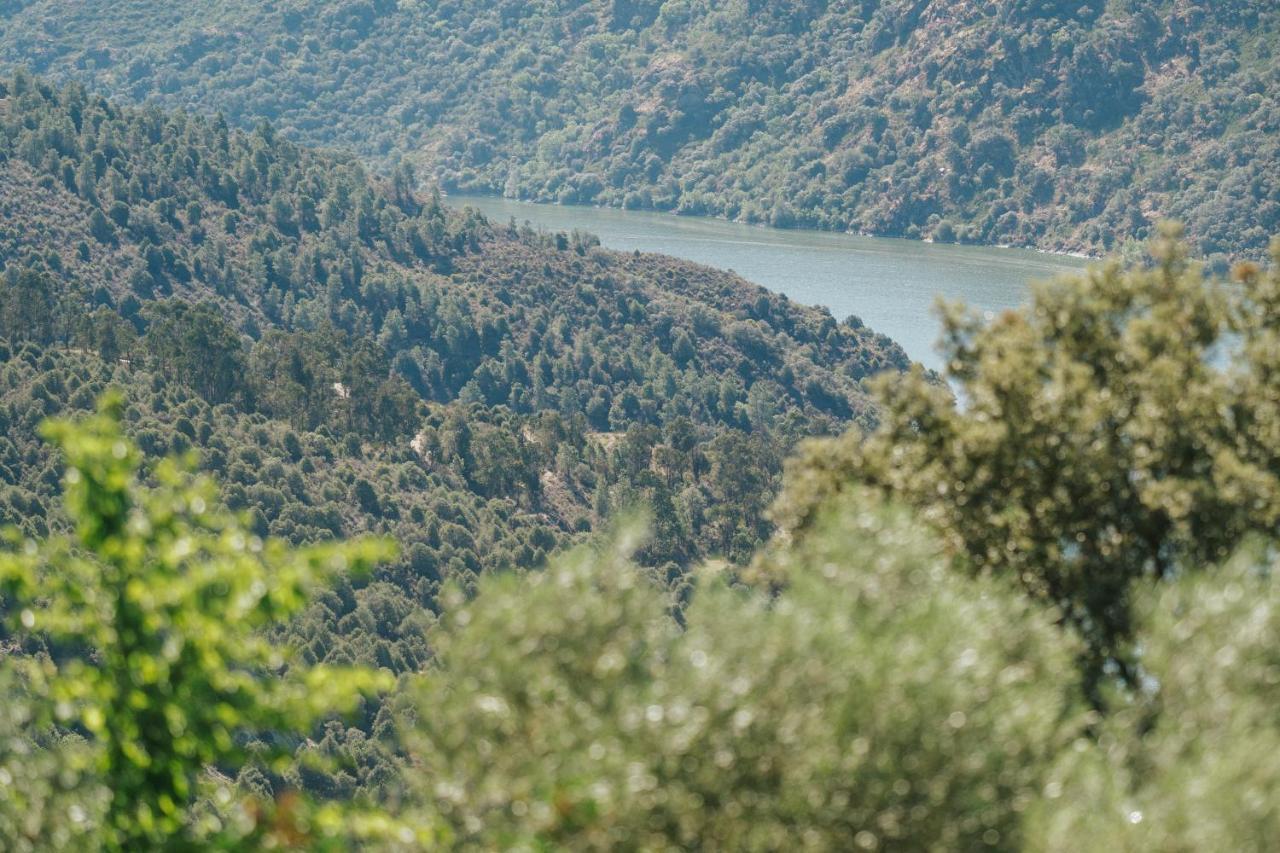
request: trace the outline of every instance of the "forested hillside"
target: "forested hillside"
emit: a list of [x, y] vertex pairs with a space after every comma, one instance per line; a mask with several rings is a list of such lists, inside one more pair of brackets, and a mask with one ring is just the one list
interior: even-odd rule
[[204, 469], [219, 475], [230, 508], [250, 512], [254, 532], [300, 543], [380, 531], [401, 543], [400, 557], [359, 590], [341, 586], [295, 629], [316, 660], [360, 660], [407, 672], [427, 659], [419, 628], [435, 606], [436, 589], [449, 578], [470, 585], [482, 572], [538, 566], [549, 552], [593, 530], [616, 511], [641, 503], [653, 508], [661, 534], [641, 557], [680, 595], [684, 566], [713, 554], [744, 561], [770, 529], [763, 516], [789, 448], [800, 438], [874, 420], [861, 379], [908, 363], [901, 350], [884, 338], [712, 270], [660, 257], [607, 253], [583, 235], [546, 235], [494, 224], [414, 194], [408, 172], [375, 182], [354, 160], [314, 153], [279, 140], [267, 126], [245, 134], [214, 120], [116, 107], [75, 87], [58, 89], [23, 75], [0, 84], [0, 257], [5, 258], [0, 316], [0, 519], [36, 536], [57, 525], [55, 462], [35, 431], [45, 416], [87, 410], [109, 384], [125, 389], [128, 432], [150, 456], [196, 449]]
[[128, 107], [21, 73], [0, 82], [0, 625], [0, 841], [20, 851], [459, 849], [1269, 850], [1280, 828], [1277, 538], [1280, 534], [1280, 241], [1268, 267], [1240, 261], [1224, 279], [1191, 260], [1178, 228], [1165, 225], [1145, 264], [1109, 263], [1034, 288], [1029, 306], [992, 316], [944, 310], [943, 377], [924, 372], [882, 335], [715, 271], [663, 257], [605, 251], [588, 234], [546, 234], [445, 208], [405, 161], [373, 174], [352, 157], [301, 148], [267, 123], [241, 131], [220, 117]]
[[1181, 219], [1200, 254], [1260, 257], [1280, 221], [1280, 66], [1276, 56], [1280, 11], [1270, 0], [1205, 0], [932, 2], [928, 0], [737, 0], [592, 0], [405, 2], [386, 0], [252, 0], [178, 5], [150, 0], [97, 0], [69, 5], [45, 0], [0, 3], [0, 59], [123, 97], [214, 112], [246, 128], [267, 117], [290, 139], [356, 150], [386, 166], [408, 161], [445, 186], [528, 198], [717, 214], [748, 221], [1099, 253], [1144, 237], [1161, 218]]
[[[1279, 584], [1275, 544], [1280, 525], [1280, 412], [1274, 354], [1280, 350], [1280, 241], [1270, 268], [1238, 263], [1230, 280], [1208, 278], [1169, 229], [1144, 267], [1110, 263], [1036, 289], [1030, 305], [991, 320], [951, 311], [941, 349], [965, 406], [917, 370], [878, 379], [879, 427], [805, 445], [773, 510], [781, 529], [743, 571], [703, 566], [676, 608], [668, 585], [632, 559], [647, 537], [634, 523], [554, 557], [537, 572], [493, 572], [443, 589], [440, 611], [401, 621], [404, 634], [431, 644], [431, 661], [401, 677], [340, 655], [322, 662], [307, 638], [312, 613], [342, 610], [357, 579], [394, 552], [385, 536], [303, 548], [256, 534], [221, 506], [215, 481], [190, 474], [182, 460], [148, 460], [122, 429], [123, 397], [106, 393], [95, 415], [46, 421], [39, 432], [58, 451], [65, 530], [14, 538], [0, 552], [0, 836], [14, 851], [555, 849], [578, 850], [1195, 850], [1270, 851], [1280, 827]], [[370, 625], [394, 612], [382, 603], [347, 617]]]

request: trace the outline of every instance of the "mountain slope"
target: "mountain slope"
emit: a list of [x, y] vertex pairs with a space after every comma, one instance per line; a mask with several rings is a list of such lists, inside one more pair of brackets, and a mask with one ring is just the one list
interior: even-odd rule
[[[492, 225], [473, 211], [457, 213], [413, 192], [414, 176], [403, 170], [375, 180], [353, 158], [301, 149], [265, 126], [246, 134], [213, 119], [116, 106], [73, 85], [62, 89], [22, 73], [0, 84], [0, 521], [35, 537], [62, 526], [57, 460], [37, 432], [45, 417], [86, 412], [108, 386], [124, 390], [126, 430], [150, 458], [193, 450], [255, 532], [301, 543], [380, 532], [399, 542], [400, 556], [362, 583], [341, 582], [281, 633], [309, 662], [360, 663], [409, 673], [430, 660], [424, 629], [435, 620], [444, 582], [471, 589], [483, 573], [538, 569], [547, 555], [610, 524], [617, 512], [641, 503], [650, 509], [655, 536], [637, 556], [661, 582], [675, 605], [687, 594], [686, 567], [713, 554], [744, 561], [771, 529], [763, 514], [778, 486], [783, 458], [800, 438], [876, 420], [861, 379], [909, 363], [901, 349], [884, 337], [791, 302], [726, 273], [663, 257], [605, 252], [589, 237]], [[388, 725], [387, 711], [374, 704], [352, 730], [333, 722], [313, 749], [344, 756], [344, 771], [309, 770], [292, 782], [327, 797], [379, 790], [394, 777], [388, 749], [373, 737]]]
[[127, 426], [149, 456], [193, 449], [226, 486], [229, 504], [251, 514], [255, 531], [303, 542], [379, 530], [396, 536], [403, 553], [366, 588], [339, 594], [301, 639], [319, 659], [372, 661], [403, 671], [425, 659], [415, 621], [430, 617], [439, 585], [450, 577], [468, 586], [482, 572], [535, 567], [553, 550], [593, 530], [633, 503], [651, 506], [657, 535], [641, 557], [679, 593], [684, 566], [714, 553], [742, 560], [770, 529], [763, 517], [787, 451], [802, 437], [875, 421], [861, 379], [880, 370], [906, 367], [906, 355], [887, 339], [719, 272], [664, 257], [605, 252], [584, 235], [546, 234], [495, 225], [414, 194], [409, 173], [374, 181], [355, 160], [296, 147], [265, 126], [250, 134], [186, 114], [119, 108], [103, 99], [20, 75], [0, 84], [0, 319], [0, 520], [37, 535], [57, 518], [54, 461], [35, 431], [44, 416], [87, 410], [99, 392], [114, 383], [128, 392]]
[[773, 223], [1095, 252], [1146, 235], [1160, 217], [1184, 219], [1201, 252], [1258, 255], [1280, 223], [1278, 9], [1264, 0], [1102, 2], [878, 0], [743, 0], [734, 3], [579, 0], [425, 3], [378, 0], [248, 0], [178, 7], [150, 0], [54, 4], [46, 0], [0, 3], [0, 58], [129, 97], [225, 113], [234, 124], [250, 125], [266, 117], [296, 140], [347, 147], [389, 163], [408, 158], [451, 187], [555, 200], [670, 209]]

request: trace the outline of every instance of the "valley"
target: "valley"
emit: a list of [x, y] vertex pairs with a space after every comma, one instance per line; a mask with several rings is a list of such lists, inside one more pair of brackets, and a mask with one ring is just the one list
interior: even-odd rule
[[553, 232], [578, 230], [596, 235], [607, 249], [665, 254], [733, 272], [801, 304], [825, 307], [838, 319], [855, 316], [874, 332], [884, 335], [903, 347], [910, 358], [934, 370], [942, 366], [935, 348], [941, 328], [934, 309], [937, 298], [961, 302], [988, 317], [1025, 303], [1031, 283], [1082, 270], [1087, 260], [1014, 249], [934, 244], [900, 239], [871, 238], [798, 229], [777, 229], [706, 218], [573, 205], [537, 204], [483, 196], [451, 195], [445, 200], [451, 205], [476, 208], [496, 223], [514, 220]]
[[1280, 10], [1274, 0], [146, 0], [0, 0], [0, 851], [18, 853], [807, 850], [1026, 852], [1272, 850], [1280, 833]]

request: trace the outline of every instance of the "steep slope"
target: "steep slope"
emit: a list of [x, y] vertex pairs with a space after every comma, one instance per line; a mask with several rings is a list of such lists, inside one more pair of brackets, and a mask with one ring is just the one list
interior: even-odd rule
[[772, 223], [1097, 252], [1146, 235], [1160, 217], [1185, 219], [1201, 253], [1259, 255], [1280, 223], [1280, 66], [1276, 58], [1280, 12], [1270, 0], [1196, 0], [942, 2], [938, 0], [742, 0], [738, 2], [630, 0], [395, 2], [388, 0], [249, 0], [177, 6], [152, 0], [90, 0], [73, 7], [45, 0], [0, 3], [0, 58], [130, 97], [224, 113], [241, 126], [268, 117], [293, 139], [351, 148], [390, 164], [407, 158], [450, 187], [564, 201], [661, 208]]
[[401, 670], [419, 666], [425, 654], [413, 621], [429, 617], [439, 585], [450, 577], [468, 585], [483, 571], [537, 567], [549, 552], [607, 522], [615, 509], [642, 502], [652, 509], [657, 536], [641, 557], [680, 591], [683, 566], [712, 553], [744, 559], [769, 529], [761, 514], [776, 486], [783, 455], [801, 437], [875, 421], [860, 380], [908, 361], [892, 342], [722, 273], [667, 258], [606, 252], [583, 235], [545, 234], [491, 225], [476, 214], [452, 212], [411, 192], [411, 174], [375, 182], [350, 158], [316, 153], [282, 141], [267, 126], [248, 134], [190, 115], [118, 108], [73, 86], [62, 90], [22, 75], [0, 83], [0, 476], [0, 520], [36, 533], [55, 523], [56, 472], [35, 428], [45, 415], [85, 410], [109, 383], [127, 390], [129, 429], [149, 455], [194, 448], [259, 531], [301, 542], [382, 530], [402, 542], [402, 555], [366, 588], [337, 593], [302, 639], [319, 659], [362, 659]]

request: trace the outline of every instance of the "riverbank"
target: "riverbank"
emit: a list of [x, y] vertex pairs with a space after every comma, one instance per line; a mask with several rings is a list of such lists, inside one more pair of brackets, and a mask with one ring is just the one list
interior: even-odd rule
[[1031, 245], [969, 243], [939, 241], [931, 237], [916, 238], [903, 235], [879, 234], [863, 231], [841, 231], [799, 226], [783, 226], [732, 218], [719, 214], [693, 214], [653, 208], [633, 209], [608, 205], [568, 203], [510, 198], [501, 195], [441, 191], [446, 203], [453, 199], [464, 199], [470, 203], [479, 200], [500, 202], [544, 208], [548, 207], [619, 212], [718, 222], [771, 231], [823, 234], [840, 234], [871, 239], [898, 240], [921, 243], [927, 245], [960, 246], [1033, 252], [1051, 256], [1092, 262], [1101, 260], [1106, 256], [1079, 251], [1048, 249]]
[[1031, 282], [1082, 269], [1088, 260], [1027, 249], [922, 242], [905, 238], [874, 237], [808, 229], [787, 229], [733, 222], [725, 219], [593, 206], [533, 203], [487, 196], [452, 194], [445, 201], [454, 206], [471, 205], [499, 223], [513, 218], [550, 231], [582, 230], [596, 234], [605, 247], [626, 251], [658, 252], [728, 270], [799, 302], [827, 307], [838, 320], [852, 315], [901, 344], [912, 358], [936, 370], [942, 364], [933, 348], [940, 328], [934, 309], [936, 298], [963, 302], [980, 311], [994, 313], [1023, 303]]

